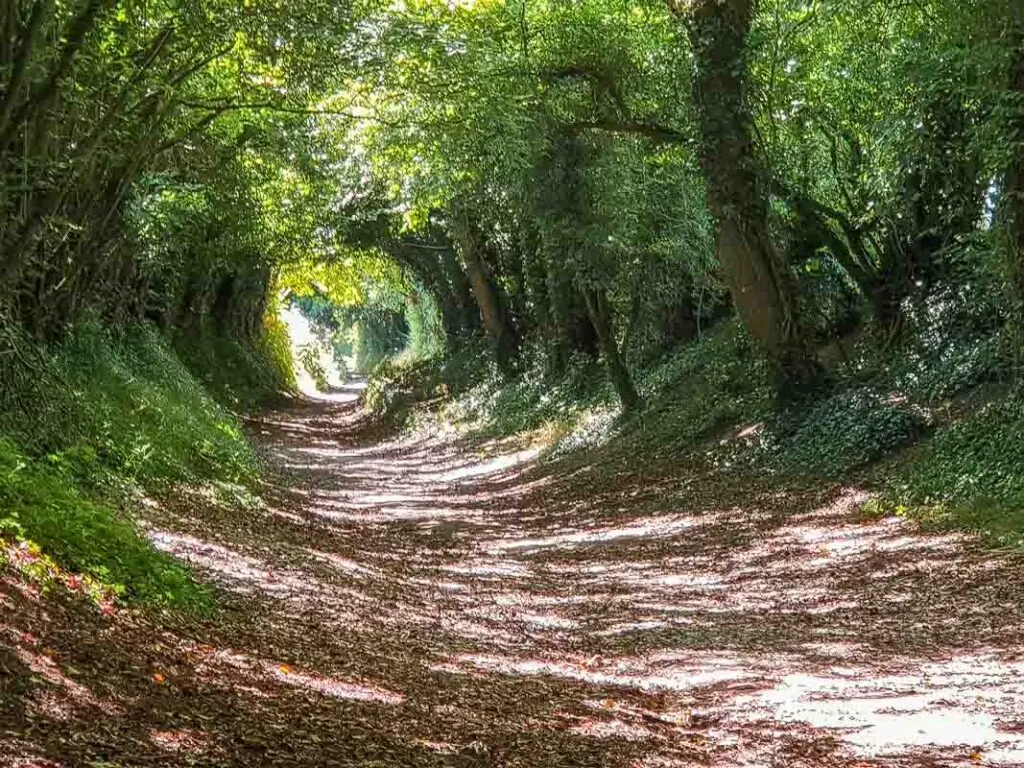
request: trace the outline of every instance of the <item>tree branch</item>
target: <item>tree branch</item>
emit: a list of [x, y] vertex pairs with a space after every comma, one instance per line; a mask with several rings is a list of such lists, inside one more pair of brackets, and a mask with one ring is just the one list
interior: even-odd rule
[[275, 102], [228, 102], [212, 103], [184, 101], [180, 105], [193, 109], [217, 110], [221, 112], [236, 111], [268, 111], [288, 114], [307, 115], [332, 115], [348, 117], [354, 119], [365, 119], [383, 121], [370, 116], [359, 116], [343, 110], [338, 110], [314, 108], [294, 107]]
[[566, 127], [576, 130], [600, 130], [615, 133], [622, 133], [640, 135], [659, 143], [691, 146], [694, 140], [685, 133], [676, 129], [665, 126], [638, 121], [596, 120], [571, 123]]
[[[38, 0], [33, 7], [32, 13], [25, 28], [22, 39], [12, 66], [11, 74], [4, 94], [3, 103], [0, 107], [0, 137], [5, 133], [14, 107], [14, 101], [24, 81], [29, 62], [41, 31], [45, 23], [52, 13], [54, 5], [54, 0]], [[9, 12], [13, 15], [13, 9]]]
[[0, 126], [0, 147], [8, 145], [15, 128], [31, 116], [34, 111], [44, 110], [57, 93], [60, 83], [69, 73], [78, 54], [82, 48], [86, 38], [94, 26], [99, 15], [113, 4], [113, 0], [87, 0], [78, 15], [73, 18], [68, 31], [66, 41], [58, 61], [45, 83], [24, 102], [7, 124]]

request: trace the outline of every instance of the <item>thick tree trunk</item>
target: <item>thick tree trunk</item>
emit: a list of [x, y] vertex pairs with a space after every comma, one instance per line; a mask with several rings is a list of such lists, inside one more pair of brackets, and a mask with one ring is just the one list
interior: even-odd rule
[[709, 205], [718, 226], [718, 256], [740, 320], [776, 366], [786, 388], [805, 389], [816, 382], [820, 373], [797, 317], [795, 289], [786, 266], [770, 241], [767, 216], [767, 197], [760, 183], [752, 134], [752, 118], [746, 97], [746, 41], [754, 11], [754, 0], [700, 0], [685, 11], [689, 35], [696, 59], [695, 90], [702, 143], [701, 162], [707, 177]]
[[515, 373], [518, 348], [517, 337], [508, 314], [491, 281], [488, 269], [483, 259], [481, 243], [473, 231], [472, 226], [463, 215], [457, 215], [457, 234], [467, 277], [485, 328], [492, 341], [498, 367], [504, 375], [511, 376]]
[[599, 341], [583, 295], [566, 269], [560, 257], [552, 258], [546, 253], [543, 259], [543, 285], [540, 291], [544, 301], [538, 303], [538, 309], [546, 318], [546, 334], [550, 343], [548, 351], [548, 374], [556, 378], [566, 373], [572, 353], [582, 353], [595, 357], [599, 354]]
[[480, 327], [480, 316], [473, 297], [471, 286], [465, 271], [464, 271], [454, 250], [446, 250], [442, 255], [454, 304], [458, 309], [459, 315], [460, 331], [467, 334], [475, 333]]
[[[1012, 159], [1007, 170], [1005, 196], [1006, 237], [1014, 304], [1014, 324], [1016, 347], [1015, 375], [1020, 376], [1024, 358], [1024, 143], [1024, 111], [1018, 107], [1011, 121], [1011, 134], [1018, 138]], [[1016, 105], [1021, 105], [1020, 99], [1024, 99], [1024, 19], [1015, 19], [1013, 36], [1014, 48], [1011, 59], [1008, 83], [1010, 94]]]
[[606, 297], [602, 291], [587, 291], [585, 295], [587, 309], [596, 332], [611, 380], [622, 405], [624, 412], [629, 413], [640, 409], [641, 401], [628, 370], [622, 358], [614, 332], [610, 308]]
[[[1016, 298], [1020, 305], [1024, 316], [1024, 146], [1019, 142], [1024, 142], [1024, 113], [1018, 112], [1015, 117], [1013, 133], [1018, 137], [1018, 144], [1008, 172], [1006, 193], [1009, 225], [1008, 231], [1012, 273]], [[1011, 65], [1010, 78], [1010, 91], [1018, 99], [1024, 99], [1024, 29], [1019, 29], [1016, 38], [1016, 45]]]

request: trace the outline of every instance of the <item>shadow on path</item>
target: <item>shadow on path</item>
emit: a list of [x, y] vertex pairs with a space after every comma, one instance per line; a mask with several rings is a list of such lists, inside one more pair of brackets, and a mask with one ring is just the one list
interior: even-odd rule
[[219, 508], [192, 494], [166, 500], [148, 521], [156, 545], [190, 562], [224, 590], [225, 611], [214, 620], [159, 627], [128, 613], [107, 620], [58, 595], [40, 596], [9, 578], [2, 584], [0, 628], [0, 748], [11, 755], [7, 765], [612, 766], [884, 766], [1024, 765], [1024, 667], [1020, 561], [979, 553], [958, 536], [924, 536], [902, 520], [865, 518], [862, 490], [723, 475], [701, 465], [650, 465], [625, 471], [579, 458], [538, 468], [533, 451], [512, 451], [509, 443], [380, 440], [370, 432], [347, 392], [330, 402], [295, 404], [251, 423], [269, 465], [268, 505], [248, 512]]

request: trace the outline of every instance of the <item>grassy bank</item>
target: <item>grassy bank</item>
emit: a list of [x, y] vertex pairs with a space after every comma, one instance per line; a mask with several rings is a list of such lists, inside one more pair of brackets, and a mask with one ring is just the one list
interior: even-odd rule
[[963, 324], [956, 316], [923, 318], [918, 333], [912, 324], [898, 344], [884, 343], [864, 333], [821, 352], [830, 362], [828, 385], [800, 402], [781, 404], [774, 397], [766, 367], [735, 322], [725, 321], [701, 338], [676, 349], [652, 364], [633, 368], [646, 406], [628, 419], [620, 416], [613, 392], [597, 360], [580, 358], [559, 378], [546, 377], [539, 363], [513, 382], [461, 362], [480, 357], [469, 348], [448, 359], [384, 365], [370, 381], [367, 403], [378, 411], [435, 429], [440, 425], [485, 436], [538, 431], [539, 438], [552, 440], [550, 457], [599, 446], [604, 454], [667, 460], [696, 453], [737, 476], [764, 475], [866, 482], [879, 493], [874, 505], [881, 512], [911, 515], [928, 525], [969, 530], [995, 546], [1024, 544], [1024, 392], [1012, 384], [1010, 343], [1002, 328]]
[[181, 563], [153, 549], [134, 523], [129, 510], [144, 494], [165, 491], [179, 484], [225, 483], [246, 484], [256, 477], [256, 461], [233, 412], [216, 401], [203, 381], [205, 363], [223, 401], [231, 398], [233, 380], [247, 402], [257, 395], [256, 382], [278, 385], [264, 371], [270, 364], [256, 352], [250, 353], [263, 370], [246, 363], [239, 350], [232, 358], [194, 357], [187, 366], [165, 338], [150, 326], [136, 326], [113, 331], [97, 323], [83, 323], [70, 330], [59, 343], [46, 345], [31, 340], [14, 327], [3, 328], [0, 344], [0, 527], [5, 538], [22, 542], [22, 547], [38, 548], [61, 568], [90, 577], [131, 603], [201, 610], [210, 603], [207, 590], [195, 583]]

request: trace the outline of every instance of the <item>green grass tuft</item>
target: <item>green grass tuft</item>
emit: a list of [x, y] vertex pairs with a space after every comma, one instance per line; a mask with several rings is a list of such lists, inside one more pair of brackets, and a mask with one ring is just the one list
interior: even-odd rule
[[28, 460], [8, 439], [0, 441], [0, 531], [35, 543], [59, 565], [67, 570], [90, 575], [130, 602], [157, 607], [170, 607], [200, 612], [210, 606], [210, 592], [192, 579], [188, 570], [172, 557], [156, 551], [130, 520], [121, 516], [112, 506], [88, 498], [78, 489], [74, 475], [58, 464]]
[[[162, 491], [180, 484], [222, 483], [249, 484], [256, 476], [256, 460], [234, 414], [216, 402], [156, 329], [142, 325], [114, 331], [93, 322], [74, 327], [55, 346], [37, 344], [12, 326], [0, 327], [0, 534], [33, 542], [65, 569], [93, 576], [136, 604], [200, 611], [209, 605], [209, 591], [193, 581], [186, 566], [154, 549], [124, 512], [141, 491]], [[253, 393], [260, 383], [250, 379]]]

